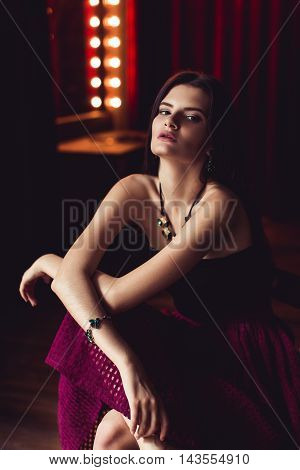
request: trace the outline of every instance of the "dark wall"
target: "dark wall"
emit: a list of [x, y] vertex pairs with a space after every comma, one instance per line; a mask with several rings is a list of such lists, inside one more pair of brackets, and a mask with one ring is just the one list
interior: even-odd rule
[[86, 46], [85, 35], [85, 27], [84, 2], [81, 0], [46, 0], [48, 14], [51, 63], [53, 76], [62, 91], [62, 93], [55, 87], [54, 94], [56, 113], [59, 116], [72, 114], [70, 105], [79, 113], [88, 111], [90, 107], [86, 91], [86, 61], [85, 50]]
[[49, 75], [49, 57], [47, 19], [44, 2], [40, 0], [26, 2], [20, 1], [6, 2], [5, 7], [0, 7], [5, 26], [3, 30], [5, 40], [3, 44], [6, 54], [2, 56], [2, 74], [5, 80], [1, 95], [4, 106], [4, 125], [1, 130], [2, 152], [2, 186], [4, 190], [3, 198], [5, 214], [2, 220], [5, 237], [3, 256], [6, 260], [5, 271], [9, 279], [5, 292], [9, 298], [10, 308], [17, 299], [17, 290], [21, 275], [26, 267], [39, 255], [51, 251], [56, 251], [60, 241], [58, 184], [57, 161], [55, 156], [52, 84]]

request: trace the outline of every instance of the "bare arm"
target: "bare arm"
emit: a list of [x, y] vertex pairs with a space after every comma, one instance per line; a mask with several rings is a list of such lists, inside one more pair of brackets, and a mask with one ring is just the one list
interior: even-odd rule
[[[105, 302], [105, 308], [108, 308], [111, 315], [118, 313], [118, 312], [114, 310], [114, 303], [113, 301], [114, 297], [113, 288], [116, 277], [107, 274], [97, 269], [91, 278], [100, 300], [103, 298]], [[35, 272], [38, 278], [42, 277], [42, 274], [46, 274], [48, 276], [53, 280], [55, 279], [63, 261], [63, 258], [57, 255], [53, 254], [46, 254], [37, 259], [32, 266], [32, 274], [28, 276], [29, 280], [33, 278]]]
[[[117, 332], [109, 321], [104, 321], [100, 330], [95, 330], [94, 337], [97, 344], [101, 341], [101, 348], [110, 359], [121, 369], [134, 362], [137, 362], [137, 358], [134, 353], [123, 339]], [[39, 258], [35, 262], [24, 275], [20, 287], [20, 292], [24, 300], [29, 300], [33, 306], [37, 304], [34, 293], [34, 285], [37, 279], [45, 274], [54, 280], [64, 259], [54, 254], [48, 254]], [[97, 316], [103, 316], [104, 312], [102, 308], [98, 305], [98, 295], [95, 293], [96, 310], [90, 314], [85, 323], [83, 319], [78, 314], [78, 307], [76, 304], [76, 312], [79, 318], [77, 320], [81, 327], [86, 330], [89, 325], [88, 320]], [[109, 292], [109, 287], [114, 282], [114, 278], [103, 273], [98, 273], [105, 275], [101, 277], [101, 290], [105, 287]], [[66, 305], [68, 310], [72, 307], [72, 303], [67, 300]], [[98, 335], [101, 330], [102, 335]]]
[[[80, 326], [85, 330], [88, 329], [90, 318], [103, 317], [106, 312], [100, 304], [98, 294], [93, 282], [93, 275], [105, 251], [122, 228], [129, 220], [129, 215], [127, 201], [131, 198], [130, 188], [133, 178], [127, 177], [115, 184], [101, 203], [90, 223], [68, 251], [60, 265], [52, 283], [51, 288]], [[137, 360], [135, 354], [119, 334], [109, 320], [105, 320], [99, 329], [94, 331], [95, 342], [112, 361], [120, 368], [126, 364]]]
[[[58, 285], [56, 284], [52, 288], [79, 325], [85, 330], [89, 327], [89, 319], [104, 316], [105, 312], [103, 308], [99, 303], [98, 296], [92, 280], [83, 275], [77, 274], [74, 279], [66, 280]], [[125, 341], [116, 330], [111, 322], [107, 320], [102, 324], [100, 329], [94, 330], [93, 334], [96, 343], [111, 360], [121, 369], [128, 364], [137, 360], [134, 353]]]
[[[115, 315], [120, 313], [116, 307], [114, 300], [115, 299], [114, 290], [114, 282], [116, 278], [97, 269], [92, 277], [93, 283], [96, 289], [99, 298], [104, 300], [105, 305], [111, 315]], [[33, 265], [33, 269], [39, 277], [44, 273], [52, 279], [56, 277], [62, 262], [63, 258], [54, 254], [46, 254], [37, 259]], [[167, 291], [162, 291], [151, 298], [146, 300], [146, 303], [156, 309], [167, 308], [171, 310], [176, 309], [172, 295]], [[35, 303], [37, 303], [33, 293], [32, 293]]]

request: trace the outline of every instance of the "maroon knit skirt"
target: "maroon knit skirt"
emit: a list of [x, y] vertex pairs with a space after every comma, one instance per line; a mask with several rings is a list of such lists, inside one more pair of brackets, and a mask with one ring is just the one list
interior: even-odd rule
[[[114, 325], [134, 350], [142, 362], [146, 372], [161, 398], [167, 412], [170, 424], [167, 439], [172, 446], [179, 449], [300, 449], [300, 362], [291, 333], [286, 325], [269, 311], [256, 315], [251, 319], [249, 315], [224, 323], [219, 330], [215, 325], [193, 322], [178, 312], [165, 309], [159, 311], [143, 304], [138, 307], [113, 318]], [[67, 312], [45, 361], [60, 372], [58, 418], [62, 449], [80, 449], [86, 445], [102, 415], [109, 409], [115, 409], [130, 419], [130, 410], [118, 369], [98, 347], [88, 342], [83, 331]]]

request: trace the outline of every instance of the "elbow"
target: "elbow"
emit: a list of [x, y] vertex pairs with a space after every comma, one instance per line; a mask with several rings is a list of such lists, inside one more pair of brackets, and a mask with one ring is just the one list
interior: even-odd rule
[[66, 286], [68, 284], [69, 280], [68, 278], [60, 276], [56, 276], [51, 283], [51, 290], [56, 294], [57, 294], [62, 291], [62, 286]]
[[60, 281], [56, 278], [54, 278], [53, 281], [52, 281], [50, 286], [52, 291], [57, 294], [58, 290], [58, 286], [60, 283]]
[[66, 271], [65, 269], [64, 273], [60, 272], [56, 275], [51, 284], [51, 290], [55, 293], [57, 294], [63, 290], [61, 289], [68, 287], [73, 288], [82, 280], [87, 278], [86, 274], [82, 271], [78, 271], [74, 269], [73, 269], [71, 273], [69, 269]]

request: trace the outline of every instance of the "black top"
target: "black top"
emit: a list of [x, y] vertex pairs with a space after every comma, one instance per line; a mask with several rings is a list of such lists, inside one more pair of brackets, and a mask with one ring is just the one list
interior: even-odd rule
[[[226, 320], [233, 317], [243, 318], [261, 315], [261, 311], [270, 308], [270, 293], [271, 267], [263, 264], [260, 250], [252, 244], [250, 247], [221, 258], [202, 259], [184, 276], [171, 285], [167, 290], [173, 297], [177, 310], [193, 320], [211, 324], [210, 313], [218, 321]], [[149, 255], [153, 256], [159, 251], [149, 246]]]

